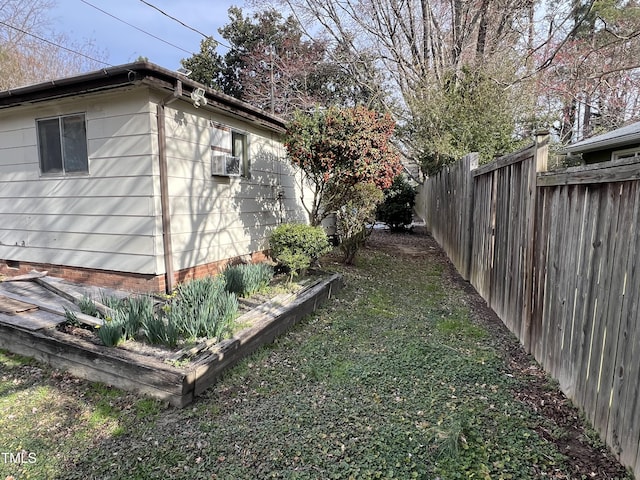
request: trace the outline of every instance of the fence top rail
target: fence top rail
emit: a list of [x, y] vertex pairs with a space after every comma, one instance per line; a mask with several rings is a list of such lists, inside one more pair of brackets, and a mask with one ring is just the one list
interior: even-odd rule
[[483, 165], [472, 171], [474, 177], [486, 174], [498, 169], [505, 167], [512, 164], [518, 163], [531, 158], [534, 157], [535, 151], [535, 143], [518, 151], [498, 158], [490, 163]]
[[538, 173], [536, 182], [538, 186], [551, 186], [575, 184], [585, 184], [602, 183], [637, 180], [640, 179], [640, 159], [635, 158], [633, 159], [625, 159], [615, 160], [594, 164], [571, 167], [561, 170], [550, 172]]

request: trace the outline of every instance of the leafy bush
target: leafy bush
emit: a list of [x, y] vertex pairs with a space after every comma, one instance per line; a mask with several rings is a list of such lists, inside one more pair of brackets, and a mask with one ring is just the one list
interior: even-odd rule
[[400, 231], [404, 230], [406, 226], [412, 223], [413, 210], [415, 203], [416, 189], [402, 176], [397, 176], [394, 180], [390, 188], [384, 191], [384, 201], [378, 206], [377, 213], [377, 218], [388, 225], [392, 231]]
[[274, 271], [272, 267], [264, 262], [259, 264], [245, 264], [230, 266], [224, 270], [224, 275], [226, 282], [226, 289], [227, 291], [243, 297], [249, 296], [254, 293], [267, 286], [273, 277]]
[[390, 186], [394, 177], [402, 171], [402, 166], [398, 152], [390, 143], [394, 134], [395, 122], [389, 113], [383, 114], [362, 106], [351, 108], [330, 107], [326, 109], [315, 109], [313, 113], [297, 111], [288, 125], [285, 140], [285, 147], [290, 161], [301, 169], [305, 180], [309, 182], [316, 194], [308, 197], [312, 202], [303, 201], [309, 214], [309, 220], [312, 225], [319, 225], [325, 216], [341, 207], [349, 189], [359, 184], [371, 183], [382, 189]]
[[198, 337], [221, 338], [228, 329], [238, 309], [238, 303], [236, 295], [225, 290], [225, 280], [223, 276], [215, 276], [195, 280], [180, 285], [177, 290], [177, 294], [167, 305], [165, 309], [166, 320], [169, 324], [173, 323], [181, 334], [190, 339], [194, 339]]
[[367, 233], [366, 224], [372, 222], [374, 218], [377, 205], [383, 200], [383, 194], [380, 189], [373, 184], [357, 184], [349, 190], [349, 194], [343, 205], [336, 213], [337, 219], [337, 229], [340, 242], [340, 248], [344, 255], [343, 260], [344, 264], [352, 264], [359, 249], [363, 247], [368, 235]]
[[272, 257], [282, 265], [289, 269], [292, 276], [296, 275], [306, 269], [323, 254], [328, 253], [331, 249], [327, 236], [322, 227], [319, 226], [315, 227], [303, 224], [282, 224], [273, 231], [269, 239]]

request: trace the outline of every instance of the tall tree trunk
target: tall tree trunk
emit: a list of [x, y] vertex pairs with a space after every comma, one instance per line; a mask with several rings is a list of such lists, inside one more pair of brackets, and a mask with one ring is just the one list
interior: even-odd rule
[[476, 47], [476, 60], [477, 64], [481, 63], [484, 57], [486, 46], [487, 32], [488, 26], [489, 4], [489, 0], [483, 0], [480, 9], [480, 17]]

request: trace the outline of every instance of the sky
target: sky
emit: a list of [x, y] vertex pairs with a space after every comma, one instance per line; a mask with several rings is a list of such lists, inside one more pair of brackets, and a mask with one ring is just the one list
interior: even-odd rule
[[[198, 52], [203, 36], [169, 18], [140, 0], [57, 0], [57, 5], [50, 13], [53, 28], [57, 31], [65, 33], [71, 41], [77, 44], [84, 44], [89, 40], [93, 41], [101, 58], [110, 65], [119, 65], [135, 61], [140, 56], [147, 57], [149, 61], [170, 69], [180, 68], [180, 60]], [[244, 0], [144, 0], [193, 28], [216, 39], [224, 42], [218, 32], [218, 28], [228, 23], [227, 9], [232, 5], [241, 6], [245, 12]], [[136, 27], [140, 30], [119, 21], [93, 7], [90, 4]], [[157, 39], [140, 31], [141, 29], [161, 39]], [[225, 52], [225, 48], [219, 47], [220, 54]]]

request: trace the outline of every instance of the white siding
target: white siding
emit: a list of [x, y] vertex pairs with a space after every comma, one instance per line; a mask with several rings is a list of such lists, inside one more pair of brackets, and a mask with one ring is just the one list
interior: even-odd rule
[[[177, 102], [166, 108], [167, 151], [169, 175], [169, 188], [174, 269], [177, 270], [247, 254], [268, 248], [267, 239], [270, 230], [281, 222], [306, 222], [306, 215], [299, 200], [300, 195], [293, 176], [293, 170], [284, 157], [284, 149], [276, 135], [235, 118], [214, 114], [203, 109], [195, 109], [186, 102]], [[230, 139], [230, 134], [222, 135], [216, 126], [226, 126], [247, 134], [248, 155], [250, 164], [250, 178], [211, 176], [212, 143], [219, 148], [231, 148], [231, 145], [217, 145]], [[276, 197], [280, 188], [284, 191], [282, 202]]]
[[[157, 103], [167, 92], [155, 94], [140, 86], [107, 93], [93, 94], [0, 111], [0, 259], [159, 275], [165, 273], [159, 181]], [[300, 180], [285, 158], [284, 148], [275, 134], [237, 118], [213, 113], [205, 108], [195, 109], [189, 102], [178, 100], [165, 108], [165, 117], [174, 271], [267, 249], [267, 234], [280, 222], [307, 222], [301, 202]], [[64, 177], [40, 176], [35, 119], [82, 112], [86, 115], [89, 164], [89, 174]], [[227, 178], [211, 175], [212, 144], [230, 150], [230, 133], [221, 134], [214, 124], [247, 133], [248, 157], [251, 165], [249, 178]]]
[[[159, 200], [157, 196], [157, 149], [155, 107], [150, 101], [146, 87], [43, 103], [36, 106], [0, 110], [0, 259], [64, 265], [149, 274], [163, 273], [162, 251], [158, 251], [157, 236], [161, 238]], [[35, 119], [71, 113], [86, 113], [89, 175], [61, 177], [40, 176]]]

